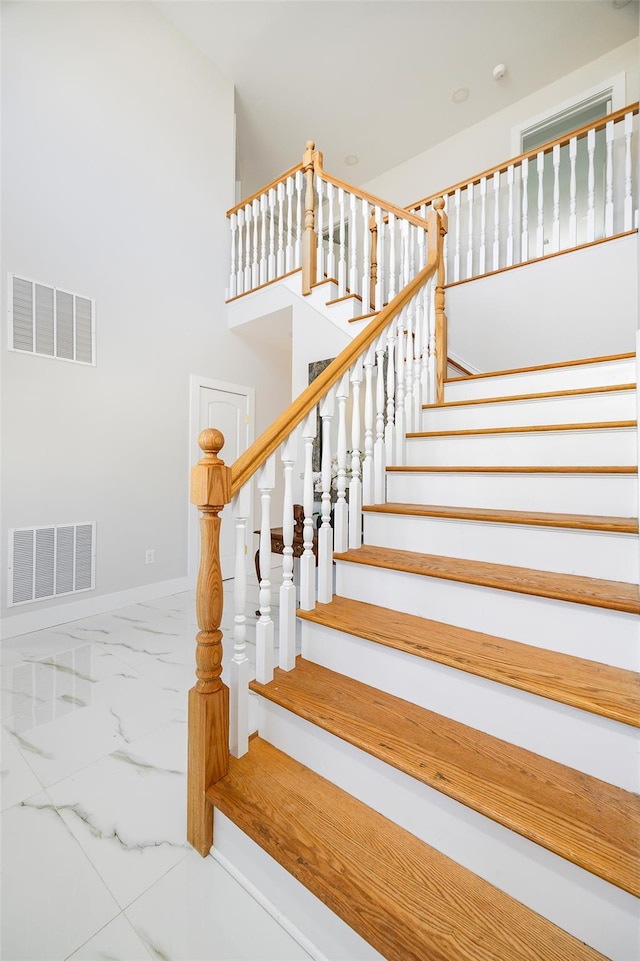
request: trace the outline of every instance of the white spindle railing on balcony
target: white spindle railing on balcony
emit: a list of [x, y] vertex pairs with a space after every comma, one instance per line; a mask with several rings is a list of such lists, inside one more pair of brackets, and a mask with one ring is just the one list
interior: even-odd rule
[[[362, 300], [362, 314], [381, 310], [417, 272], [425, 242], [426, 223], [423, 217], [398, 208], [329, 175], [322, 167], [322, 157], [310, 144], [307, 151], [308, 162], [293, 168], [261, 191], [228, 212], [231, 248], [228, 299], [232, 299], [282, 277], [303, 266], [303, 238], [307, 225], [307, 217], [311, 215], [315, 263], [309, 286], [332, 280], [337, 284], [337, 298], [354, 296]], [[304, 180], [311, 169], [311, 181]]]
[[445, 252], [446, 283], [450, 284], [638, 229], [638, 197], [636, 191], [638, 163], [638, 107], [636, 103], [605, 118], [411, 205], [408, 209], [426, 216], [436, 198], [444, 195], [450, 219], [449, 235]]

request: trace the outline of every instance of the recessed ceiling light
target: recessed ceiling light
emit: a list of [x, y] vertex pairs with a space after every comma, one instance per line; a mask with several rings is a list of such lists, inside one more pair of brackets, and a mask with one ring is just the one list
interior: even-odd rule
[[502, 80], [506, 74], [507, 70], [506, 65], [501, 63], [495, 66], [492, 72], [493, 79], [496, 81]]
[[464, 87], [456, 89], [452, 95], [452, 101], [458, 104], [462, 103], [468, 99], [469, 95], [469, 88]]
[[351, 154], [344, 157], [344, 163], [350, 166], [356, 166], [359, 162], [359, 157], [356, 155]]

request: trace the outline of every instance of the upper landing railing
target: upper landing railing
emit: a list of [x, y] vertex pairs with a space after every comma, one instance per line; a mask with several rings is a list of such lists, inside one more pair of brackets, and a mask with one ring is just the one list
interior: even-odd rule
[[302, 162], [228, 212], [231, 247], [228, 299], [232, 299], [298, 270], [302, 269], [303, 293], [309, 293], [312, 286], [332, 279], [337, 285], [337, 297], [354, 296], [362, 300], [362, 314], [381, 309], [415, 276], [424, 260], [426, 218], [396, 206], [328, 174], [323, 167], [322, 154], [314, 150], [314, 144], [309, 142]]
[[447, 285], [472, 278], [627, 233], [638, 228], [638, 145], [637, 140], [638, 102], [587, 125], [410, 205], [407, 210], [426, 216], [437, 197], [444, 197], [449, 220], [449, 230], [445, 248], [445, 272]]

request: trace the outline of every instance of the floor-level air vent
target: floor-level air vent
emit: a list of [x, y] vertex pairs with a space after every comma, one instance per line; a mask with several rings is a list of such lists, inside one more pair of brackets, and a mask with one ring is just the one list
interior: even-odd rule
[[13, 529], [9, 531], [9, 606], [27, 603], [52, 597], [91, 590], [95, 588], [95, 523], [81, 523], [64, 525]]
[[95, 364], [95, 302], [91, 299], [12, 274], [9, 274], [9, 349], [91, 365]]

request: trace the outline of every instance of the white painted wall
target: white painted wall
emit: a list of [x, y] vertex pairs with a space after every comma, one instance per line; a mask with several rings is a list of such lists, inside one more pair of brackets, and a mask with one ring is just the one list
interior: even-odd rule
[[467, 362], [480, 371], [497, 370], [634, 351], [638, 314], [638, 236], [623, 237], [450, 287], [446, 291], [449, 349], [463, 364]]
[[[640, 99], [640, 41], [636, 38], [510, 106], [475, 124], [363, 185], [365, 189], [401, 205], [409, 204], [502, 162], [519, 152], [513, 149], [511, 128], [554, 109], [600, 85], [605, 86], [613, 78], [624, 72], [623, 103], [613, 105], [617, 108]], [[452, 105], [450, 109], [465, 112], [465, 104]], [[501, 83], [509, 85], [508, 74]], [[517, 63], [510, 68], [517, 71]]]
[[[97, 520], [96, 592], [77, 596], [107, 605], [108, 599], [182, 584], [187, 572], [189, 378], [192, 373], [256, 387], [257, 435], [290, 401], [289, 355], [274, 347], [243, 340], [227, 328], [223, 301], [227, 270], [227, 227], [224, 213], [234, 200], [234, 106], [232, 85], [148, 3], [39, 2], [2, 4], [2, 339], [0, 345], [2, 385], [2, 592], [6, 605], [7, 531], [10, 527]], [[90, 368], [7, 351], [6, 273], [10, 271], [96, 298], [98, 366]], [[53, 623], [83, 614], [70, 597], [2, 610], [6, 634], [39, 614]], [[144, 566], [145, 549], [155, 550], [155, 564]]]

